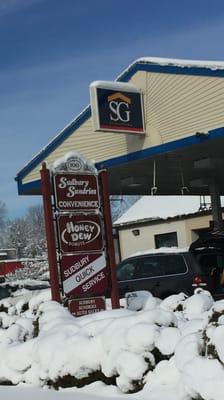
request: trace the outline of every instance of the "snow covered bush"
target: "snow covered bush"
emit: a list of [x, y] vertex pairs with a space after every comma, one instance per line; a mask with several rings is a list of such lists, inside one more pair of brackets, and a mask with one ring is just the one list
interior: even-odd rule
[[75, 319], [62, 305], [49, 300], [50, 294], [48, 289], [35, 295], [19, 294], [0, 303], [0, 382], [23, 383], [57, 388], [74, 386], [81, 387], [100, 380], [108, 385], [116, 385], [121, 392], [130, 393], [141, 391], [143, 397], [152, 398], [171, 398], [177, 400], [201, 399], [206, 400], [220, 400], [224, 398], [224, 300], [214, 302], [209, 292], [199, 291], [189, 298], [182, 294], [171, 296], [161, 301], [146, 293], [140, 294], [141, 302], [141, 311], [136, 311], [133, 302], [128, 303], [131, 309], [109, 310]]
[[19, 281], [23, 281], [28, 279], [33, 280], [47, 280], [49, 277], [49, 272], [48, 261], [44, 259], [40, 259], [36, 258], [38, 259], [26, 260], [21, 260], [22, 262], [23, 268], [18, 269], [13, 273], [7, 274], [6, 278], [6, 282]]

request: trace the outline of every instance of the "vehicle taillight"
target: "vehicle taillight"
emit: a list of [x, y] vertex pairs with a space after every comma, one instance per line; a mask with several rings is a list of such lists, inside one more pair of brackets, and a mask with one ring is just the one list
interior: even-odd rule
[[204, 282], [203, 281], [203, 280], [201, 276], [195, 276], [193, 282], [195, 283], [193, 284], [199, 285]]

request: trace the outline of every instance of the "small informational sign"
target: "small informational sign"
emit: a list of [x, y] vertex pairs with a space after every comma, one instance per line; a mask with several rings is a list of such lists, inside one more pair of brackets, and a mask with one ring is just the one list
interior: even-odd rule
[[93, 298], [72, 299], [71, 298], [68, 302], [68, 307], [71, 313], [72, 314], [77, 317], [90, 314], [101, 311], [104, 311], [106, 308], [105, 302], [105, 298], [103, 297], [95, 297]]
[[93, 211], [99, 209], [100, 205], [99, 197], [98, 182], [97, 176], [93, 174], [87, 173], [79, 173], [56, 173], [53, 178], [54, 186], [56, 208], [61, 211]]
[[108, 277], [107, 270], [106, 261], [104, 253], [99, 253], [95, 254], [72, 255], [70, 256], [66, 255], [62, 256], [60, 264], [61, 270], [61, 274], [64, 292], [67, 296], [71, 296], [78, 297], [83, 295], [96, 294], [103, 294], [106, 292], [108, 285]]
[[103, 245], [101, 219], [100, 215], [96, 214], [88, 215], [79, 215], [70, 213], [72, 214], [60, 214], [57, 219], [59, 236], [59, 246], [62, 253], [86, 253], [90, 251], [102, 251]]
[[118, 82], [111, 83], [107, 86], [106, 81], [105, 84], [96, 82], [96, 83], [91, 84], [90, 88], [91, 98], [91, 102], [93, 113], [94, 130], [115, 131], [130, 133], [144, 133], [145, 131], [143, 113], [143, 102], [142, 93], [136, 88], [133, 85], [117, 83]]

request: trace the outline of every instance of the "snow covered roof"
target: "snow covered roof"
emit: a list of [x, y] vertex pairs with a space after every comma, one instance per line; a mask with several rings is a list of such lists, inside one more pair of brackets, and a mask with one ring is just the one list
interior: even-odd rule
[[142, 63], [153, 64], [163, 66], [185, 67], [192, 68], [206, 68], [212, 70], [223, 70], [224, 68], [224, 62], [222, 61], [211, 61], [203, 60], [181, 59], [164, 58], [156, 57], [139, 57], [135, 62], [130, 65], [128, 69], [132, 67], [134, 63]]
[[[124, 225], [139, 222], [149, 221], [161, 219], [165, 219], [179, 216], [188, 215], [199, 211], [200, 203], [200, 196], [143, 196], [129, 209], [119, 218], [114, 222], [114, 226]], [[224, 203], [223, 198], [222, 200], [222, 206]]]

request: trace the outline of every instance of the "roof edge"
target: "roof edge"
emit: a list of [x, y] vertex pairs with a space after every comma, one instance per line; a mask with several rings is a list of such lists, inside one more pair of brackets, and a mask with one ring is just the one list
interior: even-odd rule
[[[116, 222], [112, 225], [116, 228], [129, 228], [134, 227], [137, 225], [145, 225], [148, 223], [155, 224], [165, 222], [175, 221], [175, 220], [195, 218], [199, 216], [205, 215], [209, 215], [211, 214], [211, 210], [197, 210], [199, 211], [192, 212], [185, 214], [181, 214], [165, 218], [158, 217], [152, 218], [146, 218], [137, 220], [129, 221], [128, 221], [121, 223], [116, 224]], [[222, 207], [222, 211], [224, 211], [224, 207]]]

